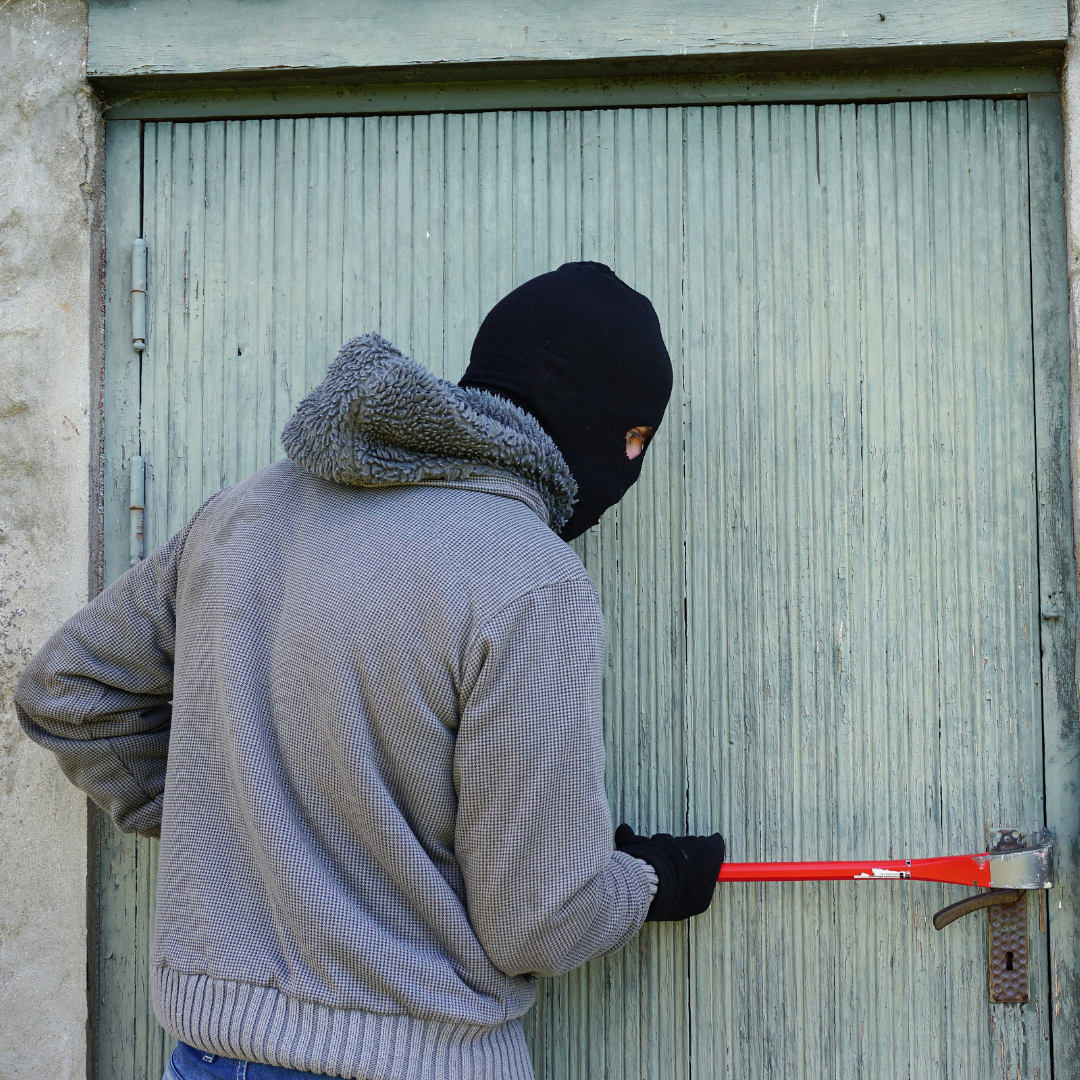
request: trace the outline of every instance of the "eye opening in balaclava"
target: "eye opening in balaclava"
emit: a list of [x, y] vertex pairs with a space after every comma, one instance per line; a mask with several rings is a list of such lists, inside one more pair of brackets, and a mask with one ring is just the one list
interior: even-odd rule
[[619, 501], [640, 475], [645, 453], [630, 459], [626, 453], [626, 433], [637, 427], [659, 428], [672, 389], [672, 368], [656, 314], [648, 298], [630, 288], [602, 263], [573, 262], [528, 281], [499, 301], [486, 316], [475, 338], [468, 367], [459, 385], [495, 392], [536, 417], [561, 452], [580, 490], [573, 514], [559, 535], [569, 541], [595, 525], [605, 510]]

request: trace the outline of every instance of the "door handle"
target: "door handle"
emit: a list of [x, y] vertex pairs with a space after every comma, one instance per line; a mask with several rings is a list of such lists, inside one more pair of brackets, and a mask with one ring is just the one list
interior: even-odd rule
[[[1027, 899], [1029, 882], [1025, 880], [1012, 880], [1000, 883], [1021, 886], [1016, 888], [997, 888], [969, 896], [937, 912], [932, 920], [936, 930], [940, 930], [966, 915], [983, 908], [988, 908], [988, 980], [991, 1001], [998, 1003], [1023, 1003], [1029, 1001]], [[1017, 830], [999, 830], [989, 836], [991, 853], [998, 855], [1014, 855], [1024, 852], [1025, 836]], [[1054, 881], [1052, 852], [1046, 860], [1043, 887], [1050, 887]]]
[[997, 905], [1016, 903], [1025, 895], [1025, 891], [1016, 889], [994, 889], [987, 892], [971, 895], [940, 910], [933, 916], [933, 925], [938, 931], [962, 917], [980, 909]]

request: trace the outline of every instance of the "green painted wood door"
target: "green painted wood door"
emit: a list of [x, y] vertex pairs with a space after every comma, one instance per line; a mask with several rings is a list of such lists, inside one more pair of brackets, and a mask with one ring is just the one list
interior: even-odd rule
[[[147, 545], [162, 544], [209, 494], [279, 457], [279, 430], [347, 337], [376, 329], [442, 376], [457, 378], [483, 312], [517, 283], [571, 259], [600, 259], [654, 300], [675, 364], [673, 401], [640, 483], [577, 547], [599, 590], [609, 627], [605, 715], [613, 812], [642, 830], [723, 830], [733, 860], [907, 857], [982, 849], [987, 826], [1042, 824], [1045, 815], [1040, 647], [1038, 453], [1028, 103], [1024, 100], [514, 112], [144, 124], [115, 129], [112, 184], [141, 190], [141, 226], [149, 247], [150, 335], [140, 370], [130, 356], [114, 385], [139, 386], [138, 434], [118, 403], [110, 439], [147, 457]], [[538, 1005], [526, 1021], [539, 1077], [1050, 1077], [1050, 990], [1043, 900], [1032, 901], [1031, 1005], [988, 1003], [984, 918], [971, 916], [938, 935], [929, 917], [965, 890], [906, 882], [723, 887], [708, 915], [687, 924], [650, 926], [621, 953], [539, 986]], [[148, 1014], [144, 969], [152, 915], [154, 846], [101, 829], [97, 1052], [100, 1078], [155, 1077], [168, 1045]], [[129, 202], [110, 218], [117, 253], [130, 249], [118, 222], [139, 222]], [[106, 464], [119, 491], [125, 464], [115, 454]], [[120, 516], [112, 550], [127, 551]]]

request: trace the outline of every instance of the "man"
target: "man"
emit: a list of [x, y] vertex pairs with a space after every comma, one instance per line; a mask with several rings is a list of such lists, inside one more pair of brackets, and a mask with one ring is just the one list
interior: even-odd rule
[[567, 541], [590, 527], [636, 480], [671, 391], [671, 367], [652, 305], [602, 265], [578, 262], [530, 281], [502, 300], [483, 321], [460, 387], [440, 381], [376, 335], [350, 341], [281, 436], [289, 457], [210, 499], [175, 537], [103, 593], [54, 635], [26, 669], [16, 693], [20, 719], [29, 736], [55, 752], [68, 775], [125, 829], [162, 837], [151, 977], [157, 1019], [181, 1041], [167, 1071], [181, 1080], [242, 1075], [259, 1080], [295, 1070], [372, 1080], [532, 1076], [519, 1019], [534, 1001], [533, 976], [561, 973], [623, 945], [647, 919], [681, 919], [708, 907], [724, 852], [721, 837], [646, 839], [622, 825], [613, 841], [603, 778], [601, 691], [606, 632], [595, 589]]

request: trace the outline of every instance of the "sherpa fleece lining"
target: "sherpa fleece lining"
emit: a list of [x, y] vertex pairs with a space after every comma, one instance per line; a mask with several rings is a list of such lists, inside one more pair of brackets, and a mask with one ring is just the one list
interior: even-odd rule
[[315, 475], [342, 484], [373, 487], [474, 479], [500, 470], [519, 477], [538, 489], [548, 513], [550, 527], [558, 533], [571, 515], [578, 488], [558, 448], [534, 417], [502, 398], [483, 390], [462, 388], [438, 378], [376, 333], [353, 338], [343, 347], [321, 384], [302, 401], [281, 435], [288, 457]]

